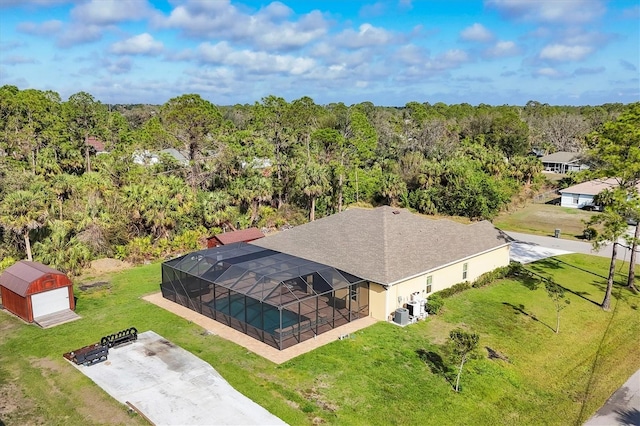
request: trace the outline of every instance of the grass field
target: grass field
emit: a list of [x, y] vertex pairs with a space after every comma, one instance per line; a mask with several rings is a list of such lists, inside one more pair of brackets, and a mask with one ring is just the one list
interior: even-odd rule
[[539, 204], [528, 204], [516, 210], [502, 213], [493, 220], [494, 225], [502, 230], [520, 232], [545, 236], [554, 236], [555, 229], [560, 229], [561, 234], [561, 238], [577, 240], [582, 238], [583, 232], [585, 227], [583, 222], [588, 220], [596, 213], [577, 209], [561, 207], [556, 205], [544, 204]]
[[[602, 300], [607, 259], [583, 255], [570, 255], [529, 265], [535, 272], [552, 277], [568, 289], [571, 303], [562, 313], [560, 334], [554, 334], [555, 313], [543, 289], [531, 290], [518, 281], [504, 280], [484, 288], [470, 290], [447, 299], [443, 314], [404, 328], [381, 322], [356, 333], [353, 339], [337, 341], [278, 366], [236, 345], [207, 333], [195, 325], [140, 299], [142, 295], [158, 290], [159, 264], [141, 266], [110, 276], [92, 278], [110, 284], [84, 292], [76, 289], [77, 311], [83, 319], [46, 330], [28, 325], [5, 313], [0, 313], [0, 424], [12, 425], [35, 424], [145, 424], [140, 417], [131, 415], [62, 358], [63, 353], [99, 340], [101, 336], [134, 326], [140, 331], [153, 330], [208, 362], [237, 389], [290, 424], [382, 425], [397, 424], [552, 425], [583, 424], [640, 365], [640, 297], [616, 285], [611, 312], [603, 312], [597, 304]], [[448, 365], [437, 363], [449, 331], [456, 326], [471, 328], [480, 334], [481, 357], [469, 362], [462, 377], [462, 392], [455, 393], [440, 371]], [[488, 348], [503, 359], [490, 359]], [[617, 281], [624, 282], [622, 267]], [[434, 362], [425, 363], [423, 353]]]

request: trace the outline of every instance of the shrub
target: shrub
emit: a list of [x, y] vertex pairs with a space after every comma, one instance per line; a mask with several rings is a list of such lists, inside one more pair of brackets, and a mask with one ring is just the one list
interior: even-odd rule
[[596, 229], [592, 227], [586, 227], [588, 228], [584, 229], [583, 234], [584, 239], [589, 240], [591, 240], [597, 237], [598, 233]]
[[499, 279], [504, 278], [510, 274], [511, 270], [511, 265], [508, 266], [500, 267], [481, 275], [473, 282], [472, 287], [477, 288], [483, 287]]
[[466, 282], [461, 282], [456, 284], [451, 287], [442, 290], [436, 293], [443, 298], [447, 298], [471, 288], [471, 286], [469, 282], [465, 281]]
[[442, 298], [437, 292], [428, 297], [426, 304], [426, 310], [428, 314], [433, 315], [438, 314], [441, 310], [444, 304], [444, 300]]

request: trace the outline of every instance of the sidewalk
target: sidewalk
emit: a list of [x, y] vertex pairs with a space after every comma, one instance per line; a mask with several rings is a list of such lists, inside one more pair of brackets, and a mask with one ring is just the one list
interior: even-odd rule
[[602, 408], [599, 409], [594, 416], [585, 423], [584, 426], [607, 426], [630, 425], [640, 425], [640, 370], [638, 370], [609, 398]]

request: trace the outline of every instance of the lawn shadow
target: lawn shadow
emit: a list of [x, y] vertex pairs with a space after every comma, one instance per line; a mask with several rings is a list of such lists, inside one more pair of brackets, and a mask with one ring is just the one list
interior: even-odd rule
[[[529, 278], [534, 281], [534, 285], [526, 282], [521, 282], [529, 289], [535, 290], [540, 282], [536, 282], [536, 276], [542, 280], [550, 279], [542, 274], [551, 269], [565, 269], [568, 267], [588, 273], [602, 279], [606, 280], [608, 278], [588, 270], [568, 263], [555, 257], [544, 259], [529, 265], [531, 271], [535, 276]], [[591, 295], [591, 292], [573, 290], [558, 283], [559, 286], [565, 290], [565, 291], [574, 295], [597, 306], [601, 306], [600, 303], [587, 297]], [[590, 283], [600, 291], [604, 291], [606, 284], [595, 280]]]
[[441, 356], [437, 353], [432, 351], [428, 351], [424, 349], [418, 349], [416, 352], [421, 360], [425, 362], [429, 367], [432, 373], [441, 376], [445, 378], [449, 384], [453, 385], [453, 383], [450, 376], [452, 371], [451, 367], [446, 364]]
[[486, 349], [488, 354], [488, 358], [492, 360], [500, 360], [504, 361], [508, 363], [512, 363], [511, 362], [507, 356], [502, 354], [499, 352], [487, 346], [485, 346], [485, 350]]
[[525, 308], [523, 304], [521, 304], [517, 306], [507, 302], [503, 302], [503, 305], [511, 307], [514, 311], [515, 314], [522, 314], [530, 318], [535, 321], [540, 323], [555, 332], [555, 331], [556, 330], [546, 323], [538, 319], [536, 316], [526, 312], [524, 308]]

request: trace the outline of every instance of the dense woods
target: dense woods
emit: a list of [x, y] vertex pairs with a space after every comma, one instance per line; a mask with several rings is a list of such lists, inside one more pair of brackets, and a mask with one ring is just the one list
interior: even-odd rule
[[401, 205], [426, 214], [460, 215], [474, 220], [494, 217], [513, 197], [532, 186], [542, 169], [539, 160], [531, 152], [532, 148], [549, 153], [560, 150], [579, 151], [587, 148], [587, 137], [631, 107], [621, 104], [579, 107], [553, 106], [532, 101], [523, 106], [452, 105], [411, 102], [402, 107], [382, 107], [366, 102], [349, 106], [342, 104], [317, 105], [308, 96], [289, 102], [273, 95], [251, 105], [217, 106], [193, 93], [177, 97], [161, 105], [104, 105], [83, 91], [64, 101], [54, 92], [4, 86], [0, 88], [0, 257], [0, 264], [28, 257], [74, 273], [96, 257], [111, 256], [140, 261], [200, 247], [202, 237], [226, 229], [254, 226], [273, 228], [299, 223], [339, 211], [353, 203]]

